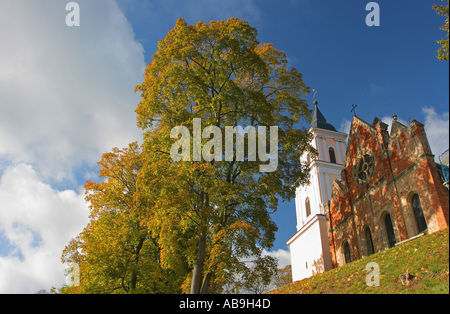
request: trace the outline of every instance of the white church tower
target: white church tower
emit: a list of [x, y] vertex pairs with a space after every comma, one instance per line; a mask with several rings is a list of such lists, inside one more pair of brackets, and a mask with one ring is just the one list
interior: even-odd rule
[[331, 262], [327, 226], [327, 219], [324, 206], [331, 197], [333, 181], [341, 178], [346, 150], [346, 142], [347, 134], [337, 132], [334, 126], [328, 123], [318, 108], [318, 102], [314, 101], [315, 106], [310, 131], [313, 135], [311, 144], [318, 152], [318, 158], [310, 161], [306, 153], [301, 158], [301, 162], [309, 162], [311, 166], [310, 175], [310, 184], [298, 187], [296, 191], [295, 205], [296, 211], [297, 232], [286, 242], [290, 247], [291, 260], [293, 281], [300, 280], [325, 271], [331, 269]]

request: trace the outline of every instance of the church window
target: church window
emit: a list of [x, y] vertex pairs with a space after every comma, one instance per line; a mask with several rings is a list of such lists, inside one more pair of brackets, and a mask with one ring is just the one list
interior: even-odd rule
[[329, 148], [329, 152], [330, 162], [332, 163], [336, 163], [336, 160], [335, 151], [333, 147], [331, 147]]
[[411, 203], [416, 220], [418, 228], [419, 233], [425, 231], [427, 228], [427, 224], [425, 219], [424, 214], [419, 195], [418, 194], [414, 194], [411, 200]]
[[344, 256], [344, 260], [345, 264], [346, 264], [352, 261], [351, 257], [351, 253], [349, 243], [347, 242], [345, 242], [343, 246]]
[[310, 216], [311, 213], [310, 202], [309, 198], [307, 197], [305, 201], [306, 215], [306, 217]]
[[387, 213], [384, 219], [385, 228], [388, 240], [389, 246], [391, 248], [395, 246], [396, 242], [395, 232], [394, 232], [392, 220], [390, 215], [388, 214]]
[[364, 233], [366, 245], [368, 255], [374, 254], [374, 247], [371, 232], [369, 227], [366, 227], [364, 231]]
[[357, 158], [356, 169], [355, 170], [356, 179], [359, 184], [363, 184], [368, 183], [374, 172], [375, 160], [374, 156], [373, 155], [370, 151], [366, 151], [365, 153], [361, 154], [361, 156]]

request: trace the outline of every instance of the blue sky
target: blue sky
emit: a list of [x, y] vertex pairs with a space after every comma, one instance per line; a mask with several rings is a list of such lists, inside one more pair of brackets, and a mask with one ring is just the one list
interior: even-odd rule
[[[255, 1], [226, 1], [227, 4], [205, 5], [205, 1], [165, 1], [165, 5], [155, 5], [153, 1], [145, 1], [146, 5], [124, 0], [118, 2], [133, 25], [136, 37], [142, 43], [146, 53], [145, 58], [148, 63], [156, 49], [157, 40], [162, 39], [173, 26], [176, 19], [181, 16], [190, 24], [202, 20], [206, 22], [235, 16], [245, 20], [258, 29], [260, 41], [274, 43], [275, 47], [286, 53], [291, 64], [303, 74], [307, 85], [318, 90], [317, 97], [327, 119], [338, 127], [350, 114], [351, 104], [358, 104], [358, 115], [371, 121], [374, 116], [391, 115], [395, 113], [409, 121], [423, 118], [422, 107], [426, 105], [434, 106], [438, 113], [446, 111], [448, 104], [448, 63], [440, 62], [434, 56], [439, 46], [435, 42], [445, 34], [438, 29], [444, 20], [431, 9], [432, 4], [439, 1], [379, 1], [381, 27], [366, 27], [365, 18], [369, 12], [365, 11], [366, 1], [352, 0], [343, 2], [302, 0], [278, 1], [265, 0]], [[206, 3], [221, 3], [217, 1], [206, 1]]]
[[[1, 0], [0, 8], [0, 293], [14, 292], [29, 293], [62, 285], [64, 268], [59, 259], [63, 248], [87, 223], [88, 210], [84, 200], [84, 180], [97, 178], [99, 156], [113, 147], [124, 147], [131, 141], [140, 140], [142, 131], [136, 127], [134, 110], [140, 98], [133, 93], [134, 86], [142, 82], [144, 68], [156, 51], [158, 43], [175, 24], [177, 18], [182, 17], [190, 24], [236, 17], [246, 20], [258, 30], [260, 43], [270, 43], [286, 53], [290, 64], [301, 72], [306, 84], [317, 91], [316, 99], [323, 114], [338, 130], [346, 132], [352, 116], [351, 105], [357, 104], [357, 116], [371, 123], [376, 115], [388, 123], [394, 113], [405, 125], [415, 119], [425, 124], [430, 143], [436, 155], [448, 148], [449, 106], [449, 64], [436, 59], [437, 40], [446, 35], [438, 28], [445, 20], [430, 8], [441, 0], [415, 0], [377, 1], [380, 7], [380, 27], [368, 27], [365, 23], [367, 1], [355, 0], [340, 1], [326, 0], [183, 0], [80, 0], [80, 27], [68, 27], [65, 23], [67, 0]], [[280, 228], [272, 253], [284, 264], [290, 259], [285, 242], [295, 231], [295, 210], [292, 202], [281, 204], [274, 218]], [[306, 98], [312, 104], [312, 94]]]

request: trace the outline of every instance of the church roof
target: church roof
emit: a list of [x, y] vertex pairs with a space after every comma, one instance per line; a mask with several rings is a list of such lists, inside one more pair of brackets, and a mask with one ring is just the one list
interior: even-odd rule
[[312, 116], [311, 127], [329, 130], [338, 132], [337, 131], [333, 125], [327, 122], [325, 118], [321, 112], [318, 108], [318, 102], [314, 101], [315, 108]]

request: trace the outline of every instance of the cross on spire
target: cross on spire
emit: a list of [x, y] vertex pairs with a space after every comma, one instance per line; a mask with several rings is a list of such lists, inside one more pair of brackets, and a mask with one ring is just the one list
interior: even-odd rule
[[356, 115], [356, 110], [357, 104], [352, 104], [352, 106], [351, 113], [352, 111], [355, 117]]

